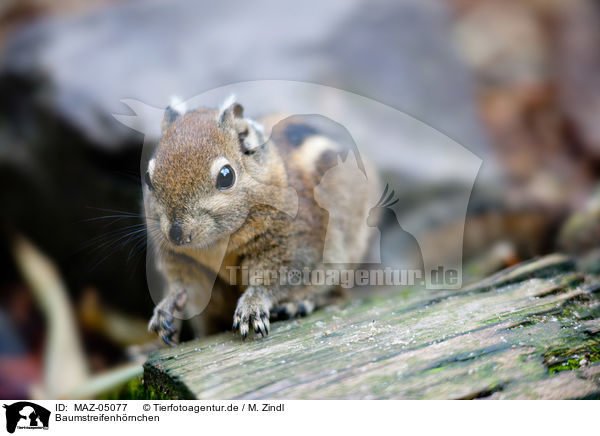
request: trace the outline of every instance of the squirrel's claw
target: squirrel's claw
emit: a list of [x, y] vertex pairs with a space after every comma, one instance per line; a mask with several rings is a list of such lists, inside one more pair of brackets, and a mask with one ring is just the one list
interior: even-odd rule
[[172, 335], [178, 330], [172, 325], [173, 319], [172, 315], [170, 318], [171, 319], [165, 319], [162, 324], [163, 329], [167, 331], [170, 335]]
[[266, 337], [268, 335], [270, 328], [270, 323], [268, 317], [267, 318], [264, 314], [259, 318], [255, 318], [253, 321], [253, 325], [255, 333], [260, 333], [262, 337]]
[[172, 313], [156, 307], [153, 316], [150, 321], [148, 327], [149, 331], [157, 333], [161, 338], [165, 344], [172, 346], [176, 345], [176, 343], [173, 339], [178, 329], [173, 325], [174, 321], [174, 317]]
[[165, 344], [170, 346], [173, 347], [177, 345], [172, 339], [172, 334], [163, 334], [161, 337], [162, 340]]
[[174, 325], [174, 312], [182, 309], [187, 299], [187, 293], [184, 289], [177, 292], [173, 292], [168, 295], [155, 307], [153, 315], [148, 325], [148, 330], [157, 333], [161, 338], [165, 344], [172, 346], [176, 345], [176, 341], [173, 339], [177, 333], [177, 329]]
[[269, 305], [267, 300], [251, 295], [243, 295], [238, 302], [233, 321], [233, 329], [238, 331], [244, 340], [247, 337], [251, 327], [258, 334], [265, 338], [269, 334], [270, 328], [270, 319]]
[[248, 333], [248, 326], [245, 324], [240, 327], [240, 333], [242, 337], [242, 339], [246, 340]]

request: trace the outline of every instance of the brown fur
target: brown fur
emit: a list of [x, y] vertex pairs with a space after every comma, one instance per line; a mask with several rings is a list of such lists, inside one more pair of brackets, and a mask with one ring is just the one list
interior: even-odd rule
[[[191, 316], [207, 306], [200, 317], [192, 320], [199, 335], [232, 320], [244, 338], [251, 327], [263, 336], [268, 333], [271, 314], [285, 307], [289, 316], [311, 311], [329, 290], [326, 286], [293, 287], [274, 283], [262, 286], [228, 285], [230, 273], [226, 266], [236, 266], [267, 270], [277, 270], [281, 267], [312, 269], [322, 267], [323, 248], [328, 225], [328, 213], [315, 202], [314, 190], [325, 171], [337, 164], [337, 156], [344, 148], [337, 144], [319, 143], [323, 150], [312, 148], [316, 143], [309, 137], [300, 144], [293, 143], [285, 134], [286, 122], [280, 123], [270, 139], [259, 147], [245, 142], [260, 139], [260, 132], [241, 116], [241, 106], [234, 104], [221, 116], [217, 110], [200, 109], [163, 123], [163, 134], [151, 167], [152, 190], [145, 188], [145, 204], [149, 230], [153, 222], [158, 223], [156, 256], [158, 268], [166, 278], [169, 288], [163, 301], [158, 304], [149, 326], [168, 342], [174, 333], [173, 316]], [[341, 250], [366, 253], [368, 235], [352, 231], [360, 224], [354, 213], [357, 204], [363, 212], [377, 195], [380, 186], [374, 182], [371, 192], [351, 192], [355, 203], [341, 204], [344, 220], [341, 229], [334, 229]], [[236, 171], [236, 183], [230, 190], [216, 191], [212, 165], [225, 158]], [[180, 222], [190, 243], [176, 245], [169, 241], [169, 229], [174, 221]], [[354, 181], [344, 179], [343, 173], [331, 189], [340, 191], [327, 193], [345, 199]], [[292, 216], [282, 211], [277, 202], [289, 203], [289, 187], [298, 195], [297, 216]], [[210, 278], [203, 283], [202, 276], [211, 271], [219, 274], [211, 295]], [[253, 149], [251, 153], [244, 153], [245, 147]]]

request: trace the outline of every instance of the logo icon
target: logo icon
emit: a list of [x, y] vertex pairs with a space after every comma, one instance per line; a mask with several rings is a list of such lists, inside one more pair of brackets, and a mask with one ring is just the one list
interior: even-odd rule
[[6, 417], [6, 428], [9, 433], [14, 433], [16, 429], [48, 429], [49, 421], [51, 412], [43, 407], [31, 402], [22, 401], [8, 405], [4, 405]]

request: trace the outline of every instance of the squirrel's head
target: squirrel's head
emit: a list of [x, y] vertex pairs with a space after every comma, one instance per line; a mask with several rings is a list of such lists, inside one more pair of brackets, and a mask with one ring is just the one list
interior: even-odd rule
[[170, 106], [166, 109], [162, 124], [162, 137], [144, 175], [144, 200], [149, 227], [153, 224], [157, 227], [153, 236], [162, 238], [172, 246], [183, 246], [193, 248], [206, 248], [229, 236], [243, 225], [252, 205], [253, 192], [260, 189], [260, 184], [270, 181], [269, 165], [272, 161], [274, 152], [263, 136], [263, 127], [254, 121], [244, 117], [242, 105], [229, 98], [220, 109], [199, 109], [186, 112]]

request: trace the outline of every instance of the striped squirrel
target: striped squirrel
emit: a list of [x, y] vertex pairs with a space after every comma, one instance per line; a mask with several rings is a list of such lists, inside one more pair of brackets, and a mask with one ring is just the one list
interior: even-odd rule
[[[290, 117], [276, 124], [269, 138], [265, 137], [265, 125], [270, 125], [268, 117], [262, 124], [244, 116], [242, 106], [233, 99], [229, 99], [218, 109], [201, 108], [188, 111], [172, 104], [165, 110], [161, 138], [145, 172], [143, 193], [148, 233], [152, 241], [154, 262], [167, 283], [163, 299], [157, 305], [149, 325], [150, 330], [158, 333], [167, 344], [173, 344], [177, 336], [179, 318], [190, 318], [196, 335], [205, 334], [232, 324], [244, 339], [252, 329], [263, 337], [269, 333], [271, 319], [299, 316], [310, 312], [337, 291], [332, 286], [311, 284], [296, 286], [278, 281], [254, 285], [232, 284], [230, 278], [232, 268], [256, 270], [278, 270], [283, 267], [302, 269], [324, 268], [323, 251], [326, 232], [329, 248], [360, 257], [367, 252], [373, 229], [365, 225], [366, 217], [381, 191], [378, 177], [367, 160], [361, 160], [370, 183], [358, 184], [354, 174], [337, 171], [319, 191], [321, 197], [333, 197], [335, 201], [328, 211], [319, 206], [314, 194], [323, 174], [338, 163], [340, 155], [352, 155], [351, 150]], [[335, 207], [336, 227], [328, 229], [328, 217]]]

